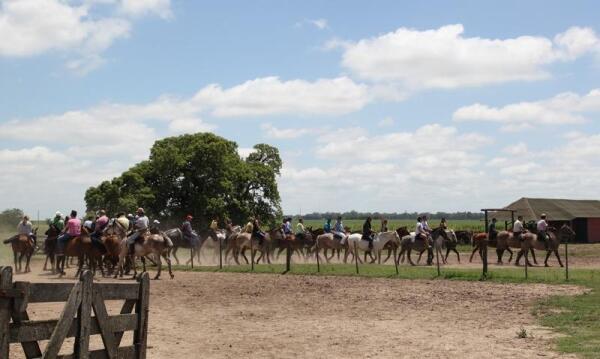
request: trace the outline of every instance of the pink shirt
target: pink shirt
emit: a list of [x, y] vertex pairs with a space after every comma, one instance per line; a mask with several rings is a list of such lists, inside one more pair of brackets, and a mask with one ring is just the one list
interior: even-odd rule
[[73, 219], [69, 219], [66, 225], [67, 229], [67, 233], [72, 236], [77, 236], [81, 235], [81, 222], [80, 220], [76, 218], [71, 218]]
[[106, 216], [100, 216], [96, 221], [96, 227], [94, 227], [98, 230], [99, 229], [103, 229], [109, 221], [108, 217]]

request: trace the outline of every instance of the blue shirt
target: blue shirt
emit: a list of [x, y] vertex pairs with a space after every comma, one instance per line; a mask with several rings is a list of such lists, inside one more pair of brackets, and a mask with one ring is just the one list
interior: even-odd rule
[[331, 224], [326, 222], [324, 226], [324, 229], [325, 233], [330, 233], [331, 231]]

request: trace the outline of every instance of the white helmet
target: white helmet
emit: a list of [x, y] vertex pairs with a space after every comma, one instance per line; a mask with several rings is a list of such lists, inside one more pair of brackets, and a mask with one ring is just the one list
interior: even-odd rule
[[60, 211], [56, 211], [55, 216], [60, 217], [62, 217], [62, 215]]

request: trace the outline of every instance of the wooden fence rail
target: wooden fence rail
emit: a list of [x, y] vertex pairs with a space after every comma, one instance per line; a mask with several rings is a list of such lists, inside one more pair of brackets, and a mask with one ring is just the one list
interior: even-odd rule
[[[27, 358], [60, 359], [72, 358], [83, 359], [107, 358], [112, 359], [146, 358], [149, 299], [149, 276], [145, 272], [136, 283], [121, 284], [117, 283], [94, 283], [92, 273], [86, 270], [77, 283], [46, 283], [12, 282], [12, 267], [0, 267], [0, 358], [9, 358], [10, 344], [20, 343]], [[30, 320], [27, 310], [28, 303], [66, 302], [58, 319], [52, 320]], [[124, 300], [120, 314], [109, 316], [105, 304], [105, 300]], [[89, 337], [96, 334], [100, 334], [105, 349], [97, 350], [89, 350]], [[67, 337], [75, 337], [72, 355], [58, 355]], [[133, 344], [128, 346], [120, 346], [125, 331], [133, 331]], [[41, 339], [48, 341], [43, 351], [38, 343]]]

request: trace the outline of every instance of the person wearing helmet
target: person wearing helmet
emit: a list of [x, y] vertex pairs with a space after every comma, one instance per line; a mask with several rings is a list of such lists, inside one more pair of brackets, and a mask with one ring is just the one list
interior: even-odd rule
[[127, 218], [129, 222], [129, 226], [128, 231], [129, 232], [133, 231], [134, 227], [134, 225], [136, 218], [133, 214], [129, 213], [126, 218]]
[[126, 242], [128, 247], [128, 249], [130, 256], [134, 256], [135, 247], [135, 243], [138, 239], [142, 235], [148, 230], [149, 224], [149, 219], [145, 214], [144, 209], [140, 207], [136, 212], [137, 218], [133, 226], [133, 233], [128, 237]]
[[540, 219], [537, 223], [536, 228], [537, 226], [537, 234], [538, 238], [542, 240], [544, 244], [546, 250], [548, 250], [548, 237], [547, 232], [548, 224], [546, 219], [547, 217], [545, 213], [541, 213]]
[[256, 238], [258, 239], [258, 243], [261, 247], [262, 246], [266, 237], [266, 234], [261, 230], [260, 226], [260, 222], [257, 216], [255, 219], [254, 217], [252, 232], [252, 237]]

